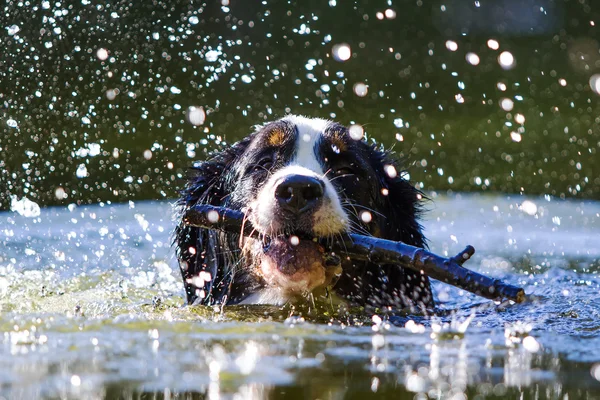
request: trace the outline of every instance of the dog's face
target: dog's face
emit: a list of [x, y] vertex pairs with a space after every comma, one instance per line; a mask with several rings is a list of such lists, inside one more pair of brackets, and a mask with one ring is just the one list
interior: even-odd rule
[[[341, 157], [335, 157], [331, 155], [336, 144], [341, 146], [341, 136], [345, 129], [324, 120], [293, 117], [272, 123], [260, 128], [254, 139], [236, 166], [239, 182], [237, 186], [240, 190], [241, 200], [246, 202], [250, 219], [259, 232], [273, 236], [284, 234], [297, 234], [323, 237], [344, 231], [348, 223], [348, 217], [342, 207], [341, 198], [331, 180], [342, 172]], [[233, 198], [238, 198], [237, 193], [233, 193]]]
[[293, 116], [260, 127], [240, 158], [235, 163], [235, 190], [231, 195], [231, 202], [244, 211], [255, 229], [264, 236], [264, 240], [246, 239], [243, 246], [244, 253], [251, 265], [273, 291], [268, 292], [272, 298], [275, 292], [285, 297], [301, 295], [330, 284], [341, 272], [340, 258], [333, 260], [313, 238], [331, 238], [344, 232], [353, 231], [364, 233], [377, 229], [372, 211], [375, 198], [386, 194], [368, 156], [369, 147], [361, 140], [352, 139], [346, 127], [321, 119], [311, 119]]
[[354, 260], [343, 254], [335, 255], [321, 245], [341, 234], [349, 232], [378, 237], [423, 247], [424, 239], [417, 219], [419, 192], [401, 177], [394, 166], [394, 160], [361, 137], [354, 139], [347, 128], [330, 121], [292, 116], [260, 126], [253, 134], [197, 166], [180, 203], [185, 208], [198, 203], [206, 203], [243, 211], [258, 235], [258, 240], [231, 233], [221, 233], [179, 224], [176, 233], [178, 255], [190, 303], [215, 304], [258, 303], [281, 304], [293, 299], [301, 299], [330, 285], [335, 293], [354, 304], [403, 307], [421, 304], [433, 305], [428, 281], [426, 276], [389, 265], [378, 265], [368, 261]]

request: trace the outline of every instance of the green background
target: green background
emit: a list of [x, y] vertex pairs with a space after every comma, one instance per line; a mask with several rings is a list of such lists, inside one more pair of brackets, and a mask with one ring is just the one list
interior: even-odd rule
[[[186, 168], [208, 152], [247, 135], [254, 125], [292, 112], [363, 125], [368, 136], [404, 155], [411, 180], [424, 190], [504, 192], [599, 199], [600, 96], [590, 88], [590, 77], [600, 72], [599, 32], [600, 6], [588, 1], [342, 1], [257, 2], [232, 0], [225, 6], [218, 2], [176, 1], [80, 1], [66, 7], [55, 2], [8, 1], [0, 12], [0, 209], [10, 207], [11, 196], [26, 196], [41, 205], [172, 198], [183, 185]], [[203, 107], [207, 114], [203, 126], [190, 125], [185, 115], [190, 106]], [[352, 48], [352, 57], [343, 63], [332, 58], [332, 46], [346, 42]], [[497, 60], [503, 50], [512, 53], [517, 64], [510, 70], [502, 69]], [[368, 84], [368, 95], [360, 98], [352, 89], [356, 83]], [[469, 51], [478, 54], [481, 63], [473, 66], [464, 59]], [[513, 99], [514, 107], [509, 113], [499, 106], [503, 98]], [[500, 42], [498, 51], [487, 47], [489, 38]], [[108, 60], [98, 59], [98, 48], [108, 50]], [[456, 52], [446, 48], [448, 39], [458, 44]], [[111, 101], [106, 92], [118, 89], [119, 94]], [[510, 132], [520, 132], [521, 142], [514, 142]], [[517, 113], [525, 117], [524, 125], [514, 121]], [[76, 177], [83, 164], [88, 176]], [[384, 16], [387, 9], [395, 11], [394, 19]]]

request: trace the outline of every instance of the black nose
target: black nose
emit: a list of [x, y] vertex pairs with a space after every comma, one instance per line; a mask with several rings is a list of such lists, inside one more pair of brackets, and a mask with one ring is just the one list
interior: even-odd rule
[[324, 192], [324, 183], [320, 180], [313, 177], [301, 175], [291, 175], [284, 178], [275, 189], [275, 196], [279, 203], [280, 207], [294, 213], [300, 213], [310, 209], [316, 206], [323, 196]]

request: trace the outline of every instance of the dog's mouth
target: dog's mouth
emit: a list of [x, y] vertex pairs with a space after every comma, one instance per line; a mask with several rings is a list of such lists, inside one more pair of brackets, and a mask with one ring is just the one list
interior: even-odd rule
[[340, 258], [326, 249], [320, 241], [308, 235], [295, 234], [268, 238], [262, 241], [262, 253], [260, 264], [262, 275], [270, 285], [279, 287], [285, 291], [301, 294], [313, 291], [316, 288], [329, 285], [341, 273]]

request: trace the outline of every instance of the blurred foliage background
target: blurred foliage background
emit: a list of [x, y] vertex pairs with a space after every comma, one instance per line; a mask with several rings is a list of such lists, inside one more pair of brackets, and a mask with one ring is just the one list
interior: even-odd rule
[[210, 151], [237, 140], [252, 131], [251, 126], [292, 113], [331, 118], [346, 124], [362, 124], [367, 135], [406, 157], [411, 180], [424, 190], [502, 192], [600, 199], [600, 48], [599, 44], [600, 4], [587, 0], [318, 1], [184, 1], [158, 0], [139, 2], [120, 0], [43, 1], [7, 0], [0, 10], [0, 209], [10, 208], [11, 199], [26, 197], [42, 205], [107, 202], [175, 197], [183, 185], [186, 168], [195, 160], [204, 159]]

